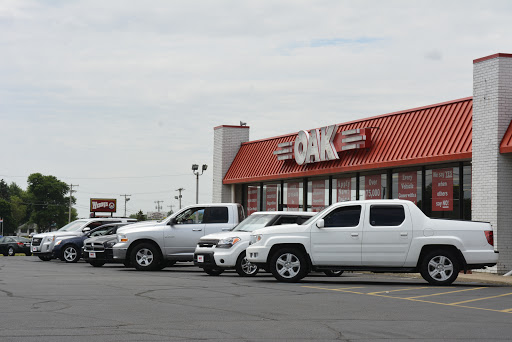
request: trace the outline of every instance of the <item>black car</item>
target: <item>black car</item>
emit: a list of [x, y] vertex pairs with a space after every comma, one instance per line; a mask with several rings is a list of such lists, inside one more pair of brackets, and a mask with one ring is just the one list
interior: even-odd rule
[[0, 238], [0, 253], [6, 256], [13, 256], [17, 253], [23, 253], [28, 256], [32, 255], [31, 254], [30, 247], [31, 240], [27, 238], [20, 237], [14, 236], [6, 236]]
[[53, 257], [57, 258], [68, 263], [77, 263], [82, 256], [82, 249], [84, 245], [84, 241], [89, 238], [94, 237], [106, 236], [115, 238], [117, 229], [130, 223], [125, 222], [123, 223], [113, 223], [105, 224], [87, 232], [80, 236], [65, 238], [56, 242], [53, 249]]

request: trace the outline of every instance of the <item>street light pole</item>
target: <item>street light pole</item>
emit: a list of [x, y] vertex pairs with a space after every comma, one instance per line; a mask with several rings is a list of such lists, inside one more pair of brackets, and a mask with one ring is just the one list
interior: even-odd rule
[[196, 176], [196, 204], [198, 204], [199, 180], [199, 176], [202, 175], [207, 168], [207, 165], [205, 164], [202, 165], [202, 169], [200, 174], [199, 171], [199, 165], [197, 164], [193, 164], [192, 166], [192, 170], [193, 172]]
[[125, 197], [124, 204], [124, 217], [126, 217], [126, 204], [128, 200], [129, 202], [130, 198], [128, 197], [132, 195], [126, 194], [122, 195], [119, 196], [123, 196]]
[[176, 189], [176, 191], [179, 191], [179, 196], [175, 196], [175, 199], [178, 199], [179, 203], [179, 209], [181, 209], [181, 199], [182, 197], [181, 192], [186, 189], [182, 188], [178, 188], [180, 189]]
[[76, 185], [70, 184], [70, 189], [69, 204], [69, 208], [68, 223], [71, 222], [71, 216], [72, 200], [72, 196], [73, 192], [78, 192], [75, 190], [73, 190], [73, 186], [78, 186], [80, 185]]

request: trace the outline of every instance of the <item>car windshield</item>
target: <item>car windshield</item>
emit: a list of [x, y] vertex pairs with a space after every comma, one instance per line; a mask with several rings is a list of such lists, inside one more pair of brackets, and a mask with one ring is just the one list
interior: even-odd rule
[[247, 218], [234, 228], [233, 231], [240, 231], [251, 232], [254, 230], [265, 227], [272, 219], [276, 217], [276, 215], [274, 214], [259, 214], [257, 215], [252, 215]]
[[81, 229], [87, 221], [83, 220], [77, 220], [72, 222], [71, 222], [58, 230], [58, 231], [65, 232], [77, 231]]

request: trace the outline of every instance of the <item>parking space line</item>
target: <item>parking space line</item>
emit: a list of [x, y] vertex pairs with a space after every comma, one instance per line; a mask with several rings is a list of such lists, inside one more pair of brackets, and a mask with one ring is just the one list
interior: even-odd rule
[[344, 292], [358, 294], [366, 294], [366, 293], [354, 291], [350, 291], [348, 290], [354, 289], [363, 288], [365, 287], [356, 287], [338, 288], [334, 289], [332, 288], [327, 288], [311, 286], [303, 286], [301, 287], [316, 289], [332, 291]]
[[419, 289], [432, 288], [430, 287], [413, 287], [415, 288], [398, 289], [396, 290], [382, 291], [367, 293], [369, 295], [374, 295], [382, 293], [387, 293], [403, 291], [407, 291]]
[[469, 291], [477, 290], [486, 288], [488, 287], [480, 287], [476, 288], [468, 289], [461, 290], [444, 292], [440, 293], [425, 295], [412, 297], [404, 298], [405, 299], [413, 299], [426, 297], [443, 295], [446, 294], [462, 292]]
[[471, 302], [478, 301], [488, 299], [496, 298], [505, 296], [512, 295], [512, 293], [505, 293], [507, 294], [503, 294], [495, 296], [486, 297], [473, 299], [459, 302], [453, 303], [450, 304], [455, 305]]
[[511, 309], [506, 309], [501, 311], [504, 312], [508, 313], [512, 312], [512, 307]]

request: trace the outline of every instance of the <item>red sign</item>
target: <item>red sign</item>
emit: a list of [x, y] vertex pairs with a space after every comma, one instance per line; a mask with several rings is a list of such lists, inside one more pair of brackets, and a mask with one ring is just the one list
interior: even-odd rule
[[379, 174], [380, 175], [365, 176], [365, 199], [369, 200], [370, 199], [380, 199], [382, 198], [381, 189], [381, 175]]
[[90, 212], [116, 212], [116, 199], [90, 199]]
[[337, 179], [337, 202], [348, 201], [352, 200], [351, 199], [351, 178], [339, 178], [341, 179]]
[[277, 211], [278, 209], [278, 189], [277, 185], [267, 185], [266, 190], [266, 211]]
[[249, 215], [258, 210], [258, 194], [259, 190], [258, 187], [252, 186], [248, 186], [248, 190], [247, 209], [247, 215]]
[[453, 211], [453, 168], [447, 168], [445, 169], [438, 169], [432, 170], [432, 211]]
[[317, 212], [323, 210], [325, 207], [325, 181], [323, 180], [319, 180], [317, 181], [312, 181], [312, 210], [313, 212]]
[[406, 172], [398, 173], [398, 199], [408, 200], [413, 202], [415, 205], [417, 202], [417, 173], [414, 171], [410, 172]]
[[300, 199], [299, 190], [299, 185], [298, 181], [293, 183], [287, 183], [287, 208], [290, 209], [298, 210], [299, 208]]

